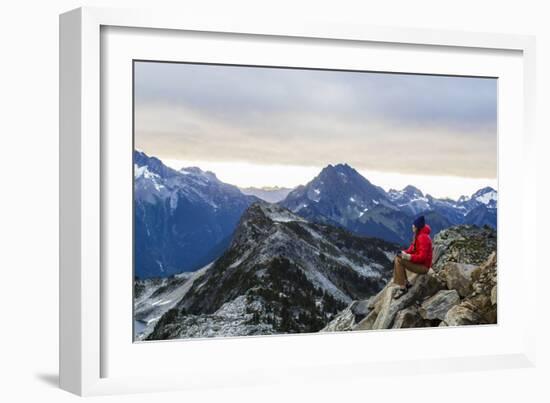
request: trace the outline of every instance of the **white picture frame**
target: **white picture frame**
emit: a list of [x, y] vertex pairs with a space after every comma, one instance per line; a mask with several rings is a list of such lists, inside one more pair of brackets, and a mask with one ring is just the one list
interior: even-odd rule
[[[526, 189], [535, 189], [535, 172], [533, 123], [535, 79], [534, 38], [530, 36], [374, 27], [307, 21], [300, 25], [270, 20], [214, 20], [143, 10], [120, 10], [97, 8], [82, 8], [60, 15], [60, 384], [63, 389], [81, 395], [128, 393], [221, 386], [331, 379], [372, 375], [523, 367], [534, 365], [534, 328], [535, 296], [530, 287], [517, 287], [524, 293], [516, 308], [507, 302], [508, 266], [522, 273], [514, 281], [519, 284], [535, 277], [535, 255], [527, 253], [526, 234], [534, 230], [536, 221], [533, 191], [527, 196]], [[111, 258], [124, 264], [127, 254], [112, 255], [109, 240], [120, 233], [127, 245], [128, 214], [117, 214], [115, 200], [125, 200], [125, 193], [117, 190], [130, 188], [130, 155], [118, 154], [128, 141], [128, 100], [127, 61], [142, 53], [168, 59], [181, 60], [181, 52], [195, 52], [194, 62], [209, 56], [198, 51], [211, 45], [189, 43], [187, 48], [174, 53], [172, 44], [191, 32], [195, 42], [215, 33], [215, 42], [237, 37], [244, 47], [222, 57], [267, 64], [276, 53], [247, 52], [247, 42], [296, 43], [303, 49], [315, 43], [336, 50], [348, 46], [356, 52], [341, 59], [354, 64], [353, 57], [366, 46], [395, 48], [394, 65], [399, 62], [399, 52], [416, 52], [424, 55], [423, 63], [431, 63], [429, 73], [475, 75], [494, 70], [497, 59], [504, 82], [499, 91], [499, 185], [499, 228], [512, 219], [512, 211], [519, 215], [520, 228], [516, 232], [516, 256], [504, 255], [513, 239], [499, 230], [499, 325], [485, 327], [335, 334], [237, 338], [222, 340], [195, 340], [136, 344], [126, 337], [131, 319], [121, 320], [133, 303], [125, 297], [113, 302], [113, 289], [127, 297], [129, 291], [116, 288], [126, 279], [130, 288], [130, 281], [123, 270], [115, 276]], [[420, 347], [403, 358], [402, 351], [388, 351], [397, 344], [405, 345], [404, 339]], [[133, 358], [162, 364], [155, 374], [136, 366]], [[395, 69], [405, 72], [425, 71], [421, 60]], [[358, 346], [365, 346], [366, 355], [353, 357], [348, 353]], [[462, 342], [444, 350], [445, 340]], [[185, 361], [167, 358], [184, 353]], [[488, 341], [473, 348], [475, 339]], [[111, 107], [117, 111], [117, 118], [112, 120]], [[316, 353], [320, 347], [326, 351], [323, 357]], [[422, 343], [434, 347], [428, 351]], [[437, 58], [438, 52], [449, 57]]]

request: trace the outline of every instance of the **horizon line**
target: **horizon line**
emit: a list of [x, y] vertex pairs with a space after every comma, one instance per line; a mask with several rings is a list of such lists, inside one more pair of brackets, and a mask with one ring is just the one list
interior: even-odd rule
[[[142, 153], [149, 158], [155, 158], [168, 167], [177, 171], [184, 169], [197, 168], [204, 172], [209, 172], [213, 174], [221, 181], [241, 189], [252, 188], [279, 188], [294, 189], [300, 186], [305, 186], [317, 177], [322, 170], [330, 166], [346, 166], [353, 170], [374, 186], [381, 187], [386, 193], [392, 190], [401, 191], [408, 186], [413, 186], [422, 192], [423, 196], [429, 196], [439, 199], [449, 199], [455, 201], [465, 196], [469, 197], [481, 189], [488, 187], [498, 192], [498, 178], [471, 178], [446, 175], [414, 175], [395, 172], [386, 172], [371, 170], [359, 170], [346, 162], [328, 163], [322, 167], [263, 164], [252, 163], [245, 161], [240, 162], [200, 161], [189, 161], [170, 159], [163, 159], [135, 147], [134, 151]], [[463, 187], [467, 187], [471, 190], [457, 193], [456, 186], [448, 187], [447, 191], [433, 191], [435, 181], [447, 186], [449, 181], [462, 183]], [[294, 180], [294, 184], [289, 184], [278, 182], [267, 182], [261, 172], [270, 174], [286, 180], [301, 176], [301, 181]], [[423, 182], [432, 186], [423, 186], [417, 182]], [[374, 177], [380, 179], [385, 178], [388, 180], [370, 180]], [[224, 167], [226, 172], [222, 169], [213, 169], [213, 165], [219, 168]], [[455, 190], [454, 194], [449, 194], [448, 189]], [[241, 180], [248, 175], [248, 181]], [[299, 170], [302, 175], [296, 175]], [[470, 186], [464, 185], [470, 181]], [[378, 184], [384, 182], [386, 186]], [[431, 191], [425, 187], [432, 187]], [[256, 181], [251, 180], [252, 175]], [[232, 171], [229, 175], [227, 171]]]

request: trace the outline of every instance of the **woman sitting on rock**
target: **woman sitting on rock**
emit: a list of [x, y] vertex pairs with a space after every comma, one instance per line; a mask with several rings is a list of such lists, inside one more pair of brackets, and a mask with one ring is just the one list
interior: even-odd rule
[[431, 230], [429, 226], [425, 222], [424, 216], [419, 216], [413, 223], [412, 228], [414, 235], [413, 241], [407, 250], [401, 252], [401, 254], [397, 255], [394, 261], [394, 268], [393, 283], [399, 286], [394, 298], [399, 298], [405, 294], [411, 286], [407, 278], [406, 270], [419, 274], [427, 274], [432, 264], [432, 242], [429, 235]]

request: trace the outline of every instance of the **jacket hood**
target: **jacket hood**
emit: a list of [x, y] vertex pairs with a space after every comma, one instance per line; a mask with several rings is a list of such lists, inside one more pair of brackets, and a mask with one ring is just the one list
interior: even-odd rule
[[424, 227], [423, 227], [418, 231], [418, 235], [423, 234], [429, 235], [431, 233], [431, 229], [429, 225], [427, 224], [425, 224]]

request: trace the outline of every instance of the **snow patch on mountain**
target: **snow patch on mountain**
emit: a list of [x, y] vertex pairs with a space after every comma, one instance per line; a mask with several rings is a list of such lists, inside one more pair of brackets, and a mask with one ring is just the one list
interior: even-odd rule
[[249, 304], [246, 296], [243, 295], [225, 303], [215, 312], [209, 315], [188, 315], [182, 319], [180, 330], [176, 337], [183, 338], [232, 337], [250, 335], [267, 335], [275, 333], [272, 325], [263, 323], [257, 324], [250, 323], [253, 318], [253, 311], [264, 309], [259, 302]]
[[476, 196], [476, 200], [484, 204], [489, 204], [489, 202], [498, 200], [497, 199], [497, 192], [495, 191], [490, 191], [488, 192], [483, 194], [477, 197]]
[[380, 278], [379, 270], [375, 272], [370, 266], [358, 264], [353, 262], [345, 256], [339, 256], [334, 259], [344, 265], [348, 266], [362, 276], [368, 278]]
[[134, 299], [134, 319], [144, 324], [140, 329], [136, 329], [135, 339], [142, 340], [148, 336], [153, 330], [155, 325], [162, 316], [165, 313], [176, 305], [186, 294], [195, 282], [200, 279], [213, 264], [213, 262], [192, 273], [184, 273], [167, 278], [161, 279], [157, 278], [153, 279], [138, 280], [135, 286], [142, 290]]
[[331, 294], [335, 298], [348, 304], [352, 299], [341, 290], [331, 281], [322, 273], [319, 271], [317, 267], [307, 261], [304, 266], [305, 266], [305, 274], [308, 279], [312, 282], [314, 286], [322, 289]]

